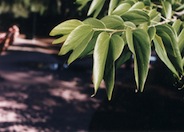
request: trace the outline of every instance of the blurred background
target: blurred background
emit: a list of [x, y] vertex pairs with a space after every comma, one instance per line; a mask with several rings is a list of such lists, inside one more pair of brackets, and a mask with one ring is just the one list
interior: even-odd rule
[[27, 36], [28, 38], [32, 38], [34, 36], [48, 36], [48, 34], [52, 28], [61, 22], [68, 19], [73, 18], [80, 18], [84, 17], [84, 13], [77, 11], [77, 9], [78, 5], [76, 5], [75, 0], [1, 0], [0, 3], [0, 30], [2, 31], [6, 31], [11, 25], [16, 24], [21, 28], [21, 32]]
[[[69, 66], [66, 65], [67, 56], [57, 56], [61, 45], [52, 45], [53, 38], [49, 37], [49, 32], [58, 24], [63, 21], [74, 18], [82, 20], [86, 18], [86, 8], [82, 11], [78, 11], [78, 6], [74, 0], [0, 0], [0, 30], [1, 34], [7, 34], [9, 29], [13, 25], [17, 25], [19, 29], [20, 33], [13, 41], [7, 49], [3, 51], [0, 57], [0, 132], [42, 132], [83, 131], [139, 131], [184, 130], [183, 122], [184, 116], [183, 110], [184, 108], [184, 94], [183, 90], [178, 90], [182, 85], [175, 81], [172, 75], [154, 54], [151, 59], [149, 76], [143, 93], [135, 93], [135, 84], [132, 65], [132, 59], [128, 62], [117, 71], [115, 88], [112, 100], [108, 102], [103, 82], [96, 96], [90, 97], [93, 93], [92, 76], [92, 61], [91, 57], [76, 61]], [[6, 41], [1, 42], [5, 43]]]

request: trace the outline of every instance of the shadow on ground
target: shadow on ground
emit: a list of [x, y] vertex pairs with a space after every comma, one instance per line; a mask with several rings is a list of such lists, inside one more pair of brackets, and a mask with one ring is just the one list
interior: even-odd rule
[[[74, 131], [112, 131], [116, 130], [121, 131], [125, 131], [129, 130], [133, 131], [140, 130], [152, 131], [161, 130], [184, 130], [183, 122], [184, 116], [183, 110], [184, 108], [183, 90], [180, 91], [168, 85], [162, 84], [161, 83], [166, 74], [159, 71], [151, 70], [150, 77], [143, 93], [135, 93], [135, 87], [132, 69], [121, 69], [118, 71], [115, 89], [113, 96], [112, 101], [107, 101], [106, 93], [104, 89], [100, 89], [95, 97], [90, 97], [93, 93], [93, 88], [91, 80], [91, 59], [87, 59], [82, 61], [77, 61], [67, 68], [64, 68], [63, 65], [66, 59], [58, 56], [35, 52], [17, 51], [10, 51], [0, 57], [0, 131], [11, 132], [24, 132], [28, 131], [38, 132], [42, 131], [47, 132]], [[165, 80], [163, 80], [171, 84], [173, 83]]]
[[[20, 132], [29, 131], [33, 131], [37, 132], [42, 131], [46, 132], [69, 131], [84, 131], [88, 130], [88, 129], [92, 114], [99, 105], [100, 101], [99, 97], [93, 98], [90, 97], [93, 92], [91, 85], [91, 74], [90, 70], [81, 68], [81, 66], [72, 67], [67, 69], [60, 66], [54, 69], [49, 65], [57, 63], [57, 59], [53, 56], [40, 53], [36, 53], [22, 52], [12, 52], [5, 55], [1, 56], [0, 69], [0, 113], [0, 131], [8, 131], [12, 132], [16, 131]], [[40, 60], [37, 58], [41, 58]], [[62, 59], [61, 62], [62, 65]]]

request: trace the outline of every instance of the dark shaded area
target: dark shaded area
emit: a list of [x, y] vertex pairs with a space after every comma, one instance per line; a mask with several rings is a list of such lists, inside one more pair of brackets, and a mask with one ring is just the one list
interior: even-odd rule
[[[133, 69], [130, 67], [123, 67], [117, 71], [116, 84], [112, 100], [108, 102], [106, 95], [105, 89], [100, 88], [96, 96], [92, 98], [90, 97], [93, 93], [93, 87], [91, 79], [92, 69], [92, 60], [90, 57], [75, 61], [72, 65], [63, 67], [68, 56], [58, 56], [55, 54], [51, 54], [38, 52], [38, 48], [56, 49], [49, 47], [42, 47], [41, 45], [33, 44], [23, 44], [16, 42], [4, 55], [0, 56], [0, 80], [1, 84], [0, 89], [0, 131], [33, 131], [37, 132], [42, 131], [48, 132], [73, 131], [140, 131], [145, 130], [143, 131], [179, 130], [183, 131], [182, 119], [184, 118], [183, 109], [184, 109], [183, 90], [179, 90], [173, 86], [175, 80], [173, 80], [172, 76], [165, 66], [156, 63], [152, 63], [152, 68], [149, 73], [148, 79], [143, 93], [135, 93], [135, 84], [133, 74]], [[33, 48], [32, 51], [21, 51], [22, 48]], [[13, 50], [13, 47], [19, 47], [19, 49]], [[58, 67], [54, 67], [56, 63]]]
[[27, 38], [31, 39], [35, 37], [48, 37], [51, 30], [53, 28], [60, 23], [66, 20], [71, 19], [75, 19], [75, 18], [79, 19], [83, 20], [82, 19], [86, 18], [86, 12], [84, 11], [78, 11], [78, 6], [80, 6], [75, 3], [75, 0], [60, 0], [61, 4], [60, 8], [58, 10], [57, 7], [57, 1], [50, 0], [49, 5], [47, 8], [47, 10], [42, 14], [34, 12], [30, 12], [28, 17], [27, 18], [19, 17], [15, 17], [13, 16], [15, 15], [10, 12], [4, 14], [0, 14], [0, 31], [2, 32], [7, 31], [7, 29], [11, 26], [15, 24], [19, 26], [21, 29], [21, 33], [26, 35]]
[[[91, 82], [90, 78], [91, 74], [90, 70], [86, 67], [80, 70], [80, 65], [74, 64], [75, 67], [70, 67], [67, 69], [63, 68], [62, 66], [56, 69], [53, 69], [48, 65], [58, 62], [56, 55], [51, 55], [40, 53], [35, 52], [13, 51], [8, 51], [7, 54], [0, 57], [0, 74], [1, 78], [0, 95], [0, 131], [36, 131], [52, 132], [69, 131], [84, 131], [88, 130], [88, 128], [91, 116], [94, 111], [98, 106], [100, 102], [100, 97], [92, 98], [90, 97], [94, 90], [90, 87]], [[64, 64], [64, 58], [59, 58], [61, 59], [59, 65]]]
[[178, 130], [183, 131], [184, 129], [182, 121], [184, 117], [183, 112], [184, 107], [183, 92], [178, 94], [178, 91], [173, 91], [160, 87], [159, 89], [154, 87], [150, 87], [150, 89], [141, 94], [137, 94], [133, 93], [133, 90], [128, 90], [130, 87], [123, 86], [127, 89], [122, 89], [122, 86], [119, 86], [114, 98], [111, 102], [104, 100], [103, 102], [95, 113], [91, 122], [90, 126], [90, 130], [97, 131], [110, 131], [114, 130], [123, 131], [164, 131], [169, 131]]
[[143, 93], [135, 93], [135, 83], [133, 79], [133, 74], [131, 69], [127, 70], [120, 70], [118, 73], [118, 80], [116, 83], [116, 88], [113, 97], [111, 101], [104, 99], [97, 111], [94, 114], [90, 124], [89, 130], [92, 131], [183, 131], [184, 129], [183, 123], [182, 121], [184, 117], [183, 111], [184, 107], [184, 90], [178, 90], [179, 87], [174, 86], [175, 81], [171, 73], [167, 70], [165, 66], [158, 61], [154, 66], [154, 69], [150, 70], [148, 79]]

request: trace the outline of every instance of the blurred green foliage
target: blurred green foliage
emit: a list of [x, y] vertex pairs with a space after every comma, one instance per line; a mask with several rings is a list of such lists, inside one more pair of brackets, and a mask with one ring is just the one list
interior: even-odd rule
[[41, 15], [48, 14], [52, 13], [52, 15], [64, 13], [67, 13], [65, 12], [61, 12], [63, 7], [67, 10], [68, 7], [65, 7], [66, 3], [71, 4], [71, 2], [73, 6], [73, 0], [68, 1], [64, 0], [1, 0], [0, 3], [0, 14], [4, 14], [8, 13], [13, 14], [14, 17], [27, 17], [31, 14], [29, 13], [39, 13]]

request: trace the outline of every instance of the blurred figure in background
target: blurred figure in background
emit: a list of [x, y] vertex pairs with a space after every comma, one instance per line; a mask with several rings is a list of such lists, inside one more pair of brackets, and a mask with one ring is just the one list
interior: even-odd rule
[[18, 26], [14, 25], [13, 26], [9, 28], [7, 33], [1, 33], [0, 36], [0, 54], [4, 51], [6, 51], [11, 44], [12, 46], [12, 42], [13, 43], [15, 38], [19, 36], [20, 32]]

